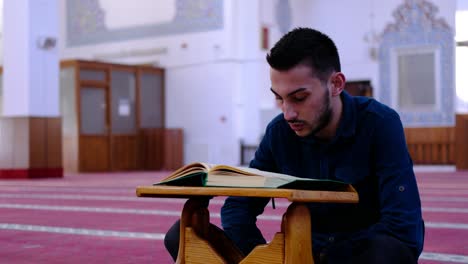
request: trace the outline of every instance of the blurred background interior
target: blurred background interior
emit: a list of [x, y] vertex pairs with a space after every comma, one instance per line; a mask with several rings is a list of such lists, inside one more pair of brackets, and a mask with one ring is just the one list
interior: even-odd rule
[[[135, 186], [155, 183], [177, 167], [196, 161], [246, 166], [251, 159], [269, 121], [279, 113], [270, 90], [269, 68], [264, 55], [285, 32], [299, 26], [316, 28], [326, 33], [336, 42], [341, 56], [342, 70], [347, 78], [346, 90], [353, 95], [373, 97], [397, 110], [404, 124], [408, 147], [415, 165], [426, 224], [426, 244], [419, 263], [468, 263], [468, 80], [468, 0], [103, 0], [0, 0], [0, 170], [0, 263], [172, 263], [162, 243], [165, 232], [179, 216], [184, 201], [180, 199], [145, 199], [135, 197]], [[268, 240], [277, 230], [287, 202], [278, 201], [276, 211], [268, 207], [258, 223]], [[219, 209], [223, 202], [219, 196], [210, 202], [213, 223], [219, 225]]]
[[347, 89], [351, 94], [373, 97], [395, 108], [400, 114], [404, 124], [410, 151], [416, 164], [440, 164], [468, 168], [467, 120], [468, 104], [468, 0], [355, 0], [351, 1], [299, 0], [158, 0], [119, 1], [103, 0], [24, 0], [12, 1], [4, 0], [2, 6], [0, 60], [2, 64], [0, 95], [0, 171], [4, 178], [62, 177], [64, 172], [124, 171], [173, 169], [193, 161], [233, 164], [247, 164], [269, 121], [279, 112], [269, 91], [269, 68], [265, 60], [266, 53], [283, 34], [295, 27], [301, 26], [319, 29], [335, 40], [342, 58], [342, 69], [348, 80]]

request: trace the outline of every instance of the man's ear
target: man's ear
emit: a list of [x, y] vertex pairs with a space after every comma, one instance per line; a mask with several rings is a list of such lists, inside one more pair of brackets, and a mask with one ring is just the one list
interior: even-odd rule
[[346, 80], [344, 74], [340, 72], [334, 72], [331, 78], [331, 83], [332, 87], [331, 92], [332, 96], [337, 96], [341, 94], [341, 93], [344, 89]]

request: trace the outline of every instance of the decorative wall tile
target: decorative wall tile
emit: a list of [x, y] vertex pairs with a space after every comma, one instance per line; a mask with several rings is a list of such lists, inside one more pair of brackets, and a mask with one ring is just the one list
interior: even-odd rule
[[425, 0], [405, 0], [393, 13], [396, 22], [387, 25], [382, 35], [382, 39], [379, 49], [379, 59], [380, 83], [381, 87], [380, 100], [384, 103], [391, 106], [396, 104], [395, 100], [392, 96], [392, 82], [397, 73], [392, 71], [391, 63], [392, 55], [392, 50], [404, 48], [414, 49], [430, 47], [436, 48], [440, 53], [438, 64], [440, 65], [439, 80], [441, 103], [439, 111], [431, 112], [402, 111], [401, 109], [397, 109], [405, 126], [449, 126], [454, 125], [455, 110], [453, 101], [455, 89], [454, 84], [454, 33], [444, 19], [435, 17], [438, 9], [435, 5]]
[[[69, 47], [93, 44], [116, 41], [122, 41], [148, 37], [153, 37], [195, 32], [202, 32], [222, 29], [224, 12], [223, 9], [223, 0], [176, 0], [176, 15], [172, 21], [165, 23], [151, 24], [111, 30], [106, 27], [105, 22], [106, 13], [99, 4], [99, 0], [67, 0], [66, 4], [67, 22], [67, 40], [66, 45]], [[154, 14], [157, 15], [157, 10]]]

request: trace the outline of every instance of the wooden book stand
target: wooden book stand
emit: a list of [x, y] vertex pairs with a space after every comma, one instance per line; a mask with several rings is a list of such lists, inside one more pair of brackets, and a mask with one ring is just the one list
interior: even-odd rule
[[[285, 263], [289, 264], [304, 263], [313, 263], [311, 234], [310, 213], [306, 203], [307, 202], [358, 203], [358, 195], [350, 185], [349, 191], [313, 191], [282, 189], [240, 188], [194, 187], [152, 186], [137, 187], [137, 197], [162, 197], [189, 198], [183, 209], [180, 223], [180, 241], [177, 264], [232, 263], [248, 264], [259, 263]], [[211, 224], [209, 220], [208, 202], [206, 200], [214, 196], [239, 196], [285, 198], [292, 202], [283, 216], [281, 227], [281, 232], [276, 233], [270, 244], [258, 245], [249, 255], [244, 256], [230, 240], [225, 236], [224, 232]]]

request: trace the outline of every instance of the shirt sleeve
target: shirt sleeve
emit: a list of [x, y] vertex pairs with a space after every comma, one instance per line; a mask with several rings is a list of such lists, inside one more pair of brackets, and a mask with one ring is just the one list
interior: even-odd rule
[[[254, 247], [260, 244], [265, 244], [266, 242], [256, 224], [257, 216], [263, 213], [265, 206], [269, 203], [269, 198], [239, 197], [228, 197], [221, 209], [221, 218], [222, 226], [226, 234], [246, 256]], [[271, 130], [267, 127], [267, 131], [260, 144], [255, 154], [254, 158], [250, 163], [250, 167], [256, 168], [262, 170], [274, 171], [275, 167], [271, 152], [271, 146], [270, 142], [271, 138]]]
[[375, 168], [378, 179], [380, 210], [381, 217], [379, 222], [371, 227], [368, 231], [370, 235], [382, 233], [395, 237], [409, 246], [418, 255], [421, 253], [424, 239], [424, 224], [422, 218], [420, 197], [411, 159], [407, 149], [403, 127], [397, 112], [393, 112], [378, 122], [376, 129], [374, 146], [375, 160]]

